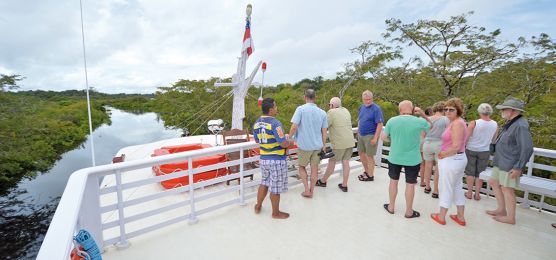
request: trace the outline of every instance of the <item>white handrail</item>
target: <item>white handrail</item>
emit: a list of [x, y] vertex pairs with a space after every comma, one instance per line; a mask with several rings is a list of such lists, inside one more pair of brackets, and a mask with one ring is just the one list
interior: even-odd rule
[[[259, 147], [254, 141], [235, 144], [160, 156], [131, 161], [88, 168], [76, 171], [70, 177], [40, 250], [37, 259], [67, 259], [72, 248], [72, 238], [78, 229], [85, 228], [92, 234], [101, 249], [105, 243], [110, 244], [118, 243], [125, 247], [127, 239], [181, 221], [195, 222], [197, 216], [217, 209], [224, 206], [235, 204], [242, 204], [247, 199], [254, 197], [257, 193], [245, 194], [245, 188], [252, 187], [258, 183], [245, 182], [242, 177], [246, 175], [243, 164], [254, 161], [258, 158], [244, 158], [243, 150]], [[122, 184], [120, 173], [165, 164], [188, 161], [188, 170], [175, 172], [162, 176], [153, 176], [149, 178]], [[189, 185], [160, 192], [131, 200], [124, 201], [122, 196], [123, 190], [160, 182], [166, 180], [186, 176], [189, 180]], [[188, 214], [162, 223], [154, 224], [143, 229], [128, 233], [123, 226], [127, 223], [142, 219], [180, 207], [185, 208], [188, 204], [192, 211]], [[176, 203], [128, 217], [123, 215], [123, 208], [183, 192], [189, 192], [189, 198]], [[240, 159], [217, 164], [193, 168], [192, 163], [193, 158], [240, 151]], [[218, 168], [222, 168], [239, 164], [240, 172], [232, 175], [228, 175], [197, 183], [192, 180], [194, 174]], [[239, 190], [239, 198], [198, 210], [194, 207], [196, 202]], [[238, 185], [218, 191], [197, 196], [193, 190], [240, 177], [240, 181]], [[117, 203], [100, 207], [100, 194], [117, 193]], [[103, 188], [99, 188], [99, 178], [108, 175], [115, 175], [117, 185]], [[556, 158], [556, 151], [535, 147], [533, 156]], [[119, 226], [121, 232], [118, 237], [104, 240], [103, 230]], [[118, 219], [104, 224], [101, 220], [101, 214], [111, 211], [118, 211]], [[389, 151], [389, 147], [383, 146], [380, 141], [376, 159], [377, 166], [383, 166], [380, 159], [387, 158], [382, 151]], [[552, 171], [553, 166], [531, 162], [527, 166]], [[294, 181], [289, 185], [296, 185], [300, 181]], [[252, 173], [257, 170], [251, 170], [247, 173]], [[293, 149], [290, 153], [297, 151]]]
[[[99, 197], [93, 198], [86, 198], [86, 187], [92, 190], [99, 195], [98, 177], [113, 174], [121, 172], [140, 169], [157, 165], [180, 162], [188, 158], [193, 158], [216, 154], [233, 152], [242, 149], [252, 149], [259, 145], [252, 141], [247, 142], [222, 146], [212, 147], [204, 149], [172, 154], [113, 164], [104, 165], [82, 169], [75, 172], [71, 175], [65, 189], [38, 254], [37, 259], [67, 259], [72, 248], [72, 239], [75, 232], [79, 227], [88, 226], [88, 223], [95, 223], [100, 225], [100, 204], [95, 202], [99, 202]], [[102, 236], [102, 231], [99, 226], [95, 228], [87, 227], [101, 249], [103, 245]], [[86, 206], [88, 214], [82, 217], [82, 209], [83, 201], [88, 199], [94, 202]], [[96, 183], [96, 187], [87, 187], [95, 185]]]

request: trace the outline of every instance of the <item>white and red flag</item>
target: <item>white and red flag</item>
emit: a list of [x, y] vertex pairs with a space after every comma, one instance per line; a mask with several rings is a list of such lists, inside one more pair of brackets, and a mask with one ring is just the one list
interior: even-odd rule
[[248, 56], [250, 56], [254, 51], [254, 46], [250, 31], [250, 18], [249, 16], [246, 20], [246, 26], [244, 35], [243, 40], [243, 51], [246, 51]]

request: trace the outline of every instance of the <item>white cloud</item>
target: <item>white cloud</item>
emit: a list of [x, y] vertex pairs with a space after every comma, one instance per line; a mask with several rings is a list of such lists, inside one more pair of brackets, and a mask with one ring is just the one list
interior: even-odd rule
[[[101, 91], [146, 93], [153, 92], [157, 86], [167, 85], [182, 78], [201, 79], [212, 77], [229, 77], [234, 73], [243, 35], [246, 1], [220, 0], [209, 1], [195, 0], [108, 0], [100, 1], [84, 0], [84, 17], [90, 85]], [[555, 36], [553, 13], [556, 9], [550, 1], [539, 2], [541, 6], [529, 5], [525, 0], [509, 0], [432, 1], [426, 0], [404, 1], [372, 1], [356, 0], [340, 1], [294, 0], [272, 1], [254, 0], [252, 33], [256, 48], [248, 63], [248, 71], [259, 60], [268, 61], [269, 68], [265, 76], [265, 83], [272, 84], [297, 81], [317, 76], [334, 77], [346, 62], [356, 59], [348, 50], [365, 40], [379, 40], [385, 26], [383, 21], [394, 16], [407, 23], [420, 19], [442, 19], [472, 10], [477, 12], [469, 19], [473, 24], [484, 26], [490, 31], [500, 27], [509, 41], [522, 35], [528, 37], [544, 32]], [[79, 9], [78, 1], [43, 0], [39, 1], [0, 1], [0, 29], [3, 33], [3, 39], [0, 43], [0, 73], [16, 73], [26, 77], [22, 85], [24, 89], [40, 89], [59, 90], [84, 88], [84, 81]]]

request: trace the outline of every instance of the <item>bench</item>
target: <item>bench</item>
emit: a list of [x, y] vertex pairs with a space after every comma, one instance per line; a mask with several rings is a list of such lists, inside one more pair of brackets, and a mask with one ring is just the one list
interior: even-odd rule
[[[553, 173], [556, 172], [556, 166], [541, 164], [534, 162], [535, 156], [539, 156], [551, 158], [556, 158], [556, 152], [547, 149], [535, 148], [532, 156], [527, 165], [527, 174], [522, 176], [520, 180], [520, 184], [518, 189], [525, 192], [524, 198], [522, 199], [524, 203], [522, 203], [523, 207], [530, 207], [529, 192], [541, 195], [541, 199], [538, 206], [540, 212], [544, 207], [544, 197], [547, 196], [552, 198], [556, 198], [556, 180], [538, 177], [532, 175], [533, 169], [539, 169], [549, 171]], [[482, 180], [488, 180], [491, 176], [492, 172], [492, 168], [489, 167], [479, 175]], [[486, 192], [487, 196], [490, 196], [490, 188], [488, 182]], [[550, 207], [553, 211], [555, 207], [551, 206]]]

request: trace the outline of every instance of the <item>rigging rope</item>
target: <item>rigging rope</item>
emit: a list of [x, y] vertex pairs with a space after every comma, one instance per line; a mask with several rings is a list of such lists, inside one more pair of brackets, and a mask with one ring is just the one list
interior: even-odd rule
[[[210, 115], [209, 115], [207, 120], [204, 121], [208, 121], [213, 114], [231, 97], [233, 96], [231, 92], [230, 92], [217, 101], [214, 101], [213, 104], [217, 104], [220, 103], [220, 106], [214, 110], [214, 112]], [[184, 121], [185, 124], [186, 122], [185, 128], [187, 128], [192, 124], [198, 120], [202, 117], [206, 115], [202, 114], [208, 111], [212, 111], [211, 110], [207, 108], [206, 109], [202, 109], [199, 111], [200, 113], [198, 116], [192, 119]], [[212, 109], [214, 106], [215, 105], [211, 105], [210, 108]], [[224, 102], [220, 100], [224, 99], [225, 98]]]
[[[208, 118], [212, 117], [212, 115], [214, 115], [218, 110], [223, 105], [229, 100], [229, 98], [233, 96], [234, 95], [229, 95], [227, 99], [223, 102], [221, 103], [219, 107], [214, 110], [213, 113], [210, 114]], [[204, 124], [204, 123], [208, 121], [208, 119], [206, 120], [201, 124], [199, 126], [191, 135], [195, 135], [195, 134]]]
[[[206, 106], [199, 109], [199, 111], [198, 111], [192, 115], [186, 117], [184, 121], [185, 122], [187, 122], [193, 119], [196, 120], [199, 118], [196, 116], [200, 116], [203, 113], [209, 111], [227, 97], [233, 93], [233, 90], [220, 97], [218, 100], [216, 100]], [[176, 115], [177, 117], [177, 112]]]

